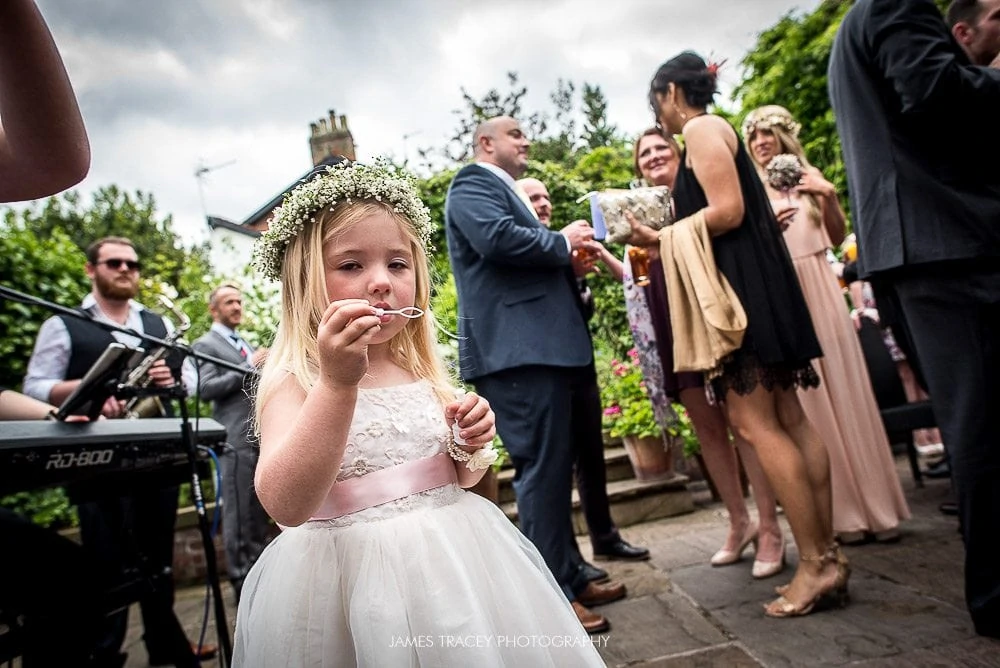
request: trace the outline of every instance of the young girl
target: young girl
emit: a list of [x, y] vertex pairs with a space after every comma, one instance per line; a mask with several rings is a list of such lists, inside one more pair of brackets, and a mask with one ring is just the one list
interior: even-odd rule
[[266, 275], [282, 280], [282, 319], [258, 388], [257, 411], [261, 451], [255, 482], [260, 501], [285, 531], [268, 546], [247, 577], [237, 615], [234, 666], [553, 666], [604, 665], [539, 554], [492, 503], [463, 490], [479, 481], [493, 457], [494, 416], [486, 401], [472, 392], [457, 400], [435, 355], [426, 253], [432, 223], [410, 180], [382, 162], [369, 166], [342, 163], [294, 189], [274, 215], [255, 252], [255, 263]]

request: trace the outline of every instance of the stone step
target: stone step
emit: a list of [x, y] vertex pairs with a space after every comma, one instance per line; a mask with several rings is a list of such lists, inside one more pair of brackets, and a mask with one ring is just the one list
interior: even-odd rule
[[[613, 522], [619, 527], [625, 527], [639, 523], [692, 512], [694, 508], [693, 497], [687, 486], [688, 480], [687, 476], [677, 474], [668, 480], [652, 482], [640, 482], [634, 479], [618, 480], [608, 483], [607, 488]], [[579, 535], [586, 534], [587, 528], [580, 505], [578, 492], [574, 489], [572, 496], [572, 510], [574, 531]], [[511, 501], [500, 504], [501, 509], [513, 523], [517, 523], [518, 513], [516, 502]]]
[[[616, 481], [634, 478], [634, 472], [624, 447], [620, 446], [606, 447], [604, 456], [607, 473], [607, 479], [609, 483]], [[514, 474], [513, 466], [501, 470], [498, 474], [499, 500], [501, 504], [514, 501], [515, 497], [512, 485]]]

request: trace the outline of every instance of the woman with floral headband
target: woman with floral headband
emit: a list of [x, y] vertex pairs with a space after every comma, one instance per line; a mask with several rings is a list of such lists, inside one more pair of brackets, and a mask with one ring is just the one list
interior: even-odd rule
[[[272, 217], [255, 250], [255, 265], [268, 277], [282, 281], [282, 318], [256, 393], [261, 453], [254, 483], [262, 504], [286, 530], [268, 546], [247, 576], [237, 615], [234, 666], [334, 666], [604, 665], [540, 555], [492, 503], [463, 490], [477, 483], [493, 459], [494, 415], [487, 402], [473, 393], [457, 398], [435, 353], [426, 251], [431, 233], [431, 220], [410, 179], [381, 161], [371, 166], [340, 163], [294, 189]], [[557, 639], [561, 642], [507, 642], [513, 638]]]
[[[633, 282], [628, 262], [624, 263], [623, 282], [628, 316], [650, 398], [659, 423], [666, 428], [670, 421], [670, 402], [677, 402], [684, 406], [700, 444], [702, 454], [709, 473], [729, 515], [729, 532], [725, 543], [711, 558], [710, 563], [717, 567], [738, 563], [751, 542], [755, 547], [751, 576], [761, 579], [777, 575], [785, 567], [784, 539], [777, 515], [775, 498], [754, 451], [746, 441], [738, 437], [731, 443], [725, 414], [718, 405], [709, 405], [704, 390], [704, 373], [686, 372], [677, 373], [673, 369], [673, 333], [671, 328], [666, 285], [658, 249], [650, 248], [649, 285], [642, 289]], [[673, 188], [680, 161], [681, 148], [673, 136], [665, 136], [660, 128], [649, 128], [641, 134], [634, 145], [633, 164], [635, 175], [651, 185]], [[737, 449], [743, 461], [757, 507], [759, 522], [752, 521], [743, 493]]]
[[[846, 221], [833, 185], [808, 161], [797, 136], [800, 126], [785, 108], [773, 104], [752, 110], [743, 123], [743, 138], [778, 218], [788, 223], [783, 232], [824, 356], [814, 365], [822, 381], [817, 390], [799, 391], [799, 398], [807, 416], [824, 437], [830, 456], [833, 509], [833, 526], [841, 544], [861, 543], [873, 534], [876, 540], [897, 540], [899, 522], [910, 517], [859, 342], [838, 283], [826, 257], [827, 249], [844, 240]], [[774, 188], [767, 175], [768, 164], [778, 155], [796, 155], [802, 166], [800, 183], [784, 193]]]
[[[708, 65], [699, 55], [686, 51], [661, 65], [650, 84], [649, 99], [659, 124], [670, 134], [683, 134], [685, 145], [674, 186], [676, 229], [710, 233], [712, 259], [745, 311], [746, 327], [739, 347], [726, 357], [709, 384], [716, 399], [724, 402], [731, 426], [753, 446], [788, 519], [800, 555], [792, 583], [763, 610], [771, 617], [789, 617], [809, 614], [823, 601], [846, 601], [848, 565], [836, 552], [831, 522], [829, 464], [825, 446], [801, 409], [795, 389], [819, 384], [810, 361], [822, 354], [776, 220], [752, 163], [730, 123], [706, 110], [716, 94], [717, 65]], [[657, 233], [634, 222], [632, 242], [654, 246], [677, 235], [670, 227]]]

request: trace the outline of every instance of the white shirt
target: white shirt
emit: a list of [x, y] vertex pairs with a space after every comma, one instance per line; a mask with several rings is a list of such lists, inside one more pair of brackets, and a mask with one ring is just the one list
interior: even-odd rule
[[[69, 332], [60, 316], [46, 319], [39, 331], [24, 381], [23, 393], [49, 404], [52, 387], [66, 379], [72, 348]], [[128, 316], [123, 326], [145, 334], [140, 314], [143, 306], [130, 299]], [[92, 294], [87, 294], [80, 307], [87, 311], [97, 320], [120, 326], [102, 311]], [[196, 371], [190, 359], [185, 357], [182, 366], [182, 381], [186, 390], [191, 393], [197, 385]], [[147, 349], [154, 344], [146, 343], [137, 337], [115, 331], [111, 332], [115, 340], [129, 347], [141, 346]], [[175, 330], [171, 322], [164, 317], [164, 323], [168, 334]]]

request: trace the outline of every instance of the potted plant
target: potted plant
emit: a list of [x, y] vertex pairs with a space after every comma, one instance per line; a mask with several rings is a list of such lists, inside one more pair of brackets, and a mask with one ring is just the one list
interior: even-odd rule
[[611, 360], [601, 382], [601, 391], [603, 408], [603, 425], [612, 437], [621, 437], [638, 481], [645, 482], [664, 480], [674, 477], [673, 460], [663, 429], [657, 421], [638, 362], [638, 353], [634, 348], [629, 351], [624, 361], [616, 359]]

